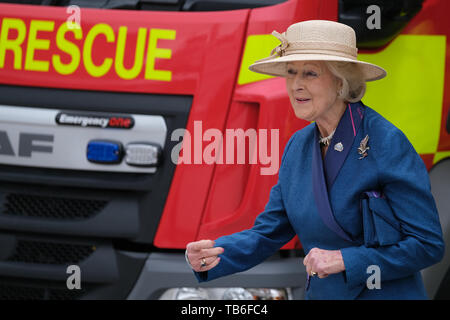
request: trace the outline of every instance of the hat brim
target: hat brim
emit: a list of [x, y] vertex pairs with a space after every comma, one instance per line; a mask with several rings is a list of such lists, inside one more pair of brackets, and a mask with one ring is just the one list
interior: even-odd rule
[[287, 72], [286, 63], [297, 61], [328, 61], [349, 62], [358, 64], [363, 74], [365, 81], [373, 81], [381, 79], [385, 77], [387, 73], [384, 69], [376, 65], [370, 63], [352, 59], [330, 55], [320, 54], [307, 54], [303, 53], [301, 54], [292, 54], [268, 60], [256, 62], [249, 66], [249, 69], [254, 72], [275, 76], [284, 77], [288, 76]]

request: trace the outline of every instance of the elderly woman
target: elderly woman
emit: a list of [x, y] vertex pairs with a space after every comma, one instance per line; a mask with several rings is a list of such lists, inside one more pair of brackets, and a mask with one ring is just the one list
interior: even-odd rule
[[[443, 257], [444, 245], [437, 210], [430, 189], [428, 174], [423, 162], [403, 133], [380, 115], [360, 101], [365, 92], [366, 82], [383, 78], [387, 73], [378, 66], [357, 60], [356, 38], [353, 29], [345, 25], [329, 21], [305, 21], [290, 26], [284, 34], [272, 33], [283, 42], [272, 53], [271, 57], [256, 62], [249, 68], [253, 71], [286, 78], [287, 92], [296, 117], [314, 122], [294, 134], [285, 147], [279, 172], [278, 183], [271, 189], [269, 201], [251, 229], [216, 239], [193, 242], [187, 245], [186, 257], [199, 281], [206, 281], [249, 269], [269, 257], [297, 234], [307, 255], [303, 261], [308, 275], [305, 286], [306, 299], [427, 299], [420, 270], [440, 261]], [[366, 285], [373, 270], [378, 270], [381, 283], [375, 287]]]

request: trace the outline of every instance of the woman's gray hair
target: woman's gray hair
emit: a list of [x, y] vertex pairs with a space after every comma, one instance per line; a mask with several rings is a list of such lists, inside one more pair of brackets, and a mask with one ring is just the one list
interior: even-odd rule
[[366, 89], [366, 83], [364, 79], [363, 75], [358, 65], [354, 63], [348, 62], [329, 61], [325, 61], [326, 65], [332, 74], [342, 81], [342, 85], [341, 89], [337, 95], [345, 101], [352, 102], [357, 102], [361, 100], [365, 93]]

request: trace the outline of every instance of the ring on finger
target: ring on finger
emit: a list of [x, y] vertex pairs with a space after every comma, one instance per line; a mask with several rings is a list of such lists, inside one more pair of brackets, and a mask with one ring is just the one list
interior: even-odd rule
[[201, 260], [201, 266], [202, 268], [206, 266], [206, 260], [207, 259], [203, 258]]
[[316, 276], [317, 274], [317, 272], [311, 271], [310, 274], [312, 277]]

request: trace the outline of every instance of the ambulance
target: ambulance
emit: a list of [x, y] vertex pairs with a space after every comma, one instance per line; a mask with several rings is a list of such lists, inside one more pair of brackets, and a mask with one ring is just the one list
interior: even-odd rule
[[[292, 23], [313, 19], [338, 21], [354, 28], [357, 34], [360, 59], [382, 66], [389, 73], [386, 79], [369, 84], [363, 102], [380, 113], [404, 132], [422, 158], [428, 170], [447, 246], [450, 246], [450, 59], [448, 52], [450, 31], [450, 2], [445, 0], [95, 0], [9, 0], [0, 2], [0, 299], [56, 300], [61, 299], [303, 299], [306, 276], [301, 243], [295, 238], [265, 262], [247, 271], [200, 285], [185, 261], [184, 250], [187, 243], [202, 239], [212, 239], [251, 227], [256, 216], [264, 209], [271, 188], [276, 182], [281, 155], [290, 135], [310, 123], [294, 117], [286, 92], [284, 80], [250, 72], [247, 67], [256, 60], [267, 56], [279, 42], [271, 33], [284, 31]], [[429, 298], [450, 299], [450, 255], [447, 251], [441, 263], [422, 271]]]

